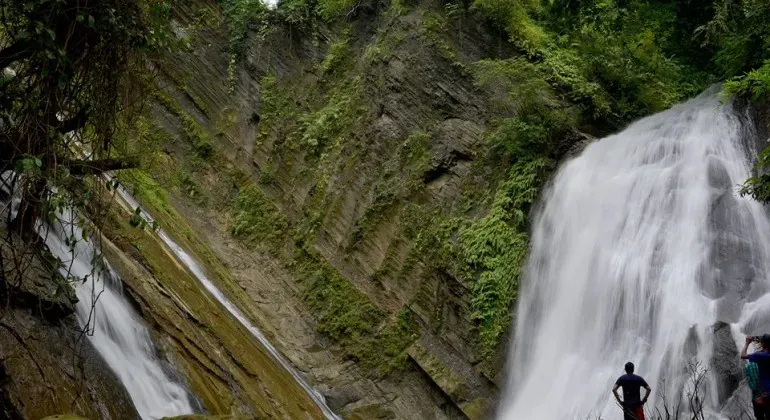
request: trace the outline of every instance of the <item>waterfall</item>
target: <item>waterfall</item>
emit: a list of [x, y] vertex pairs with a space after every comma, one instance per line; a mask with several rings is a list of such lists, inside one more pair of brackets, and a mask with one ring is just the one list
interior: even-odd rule
[[158, 419], [165, 416], [193, 413], [185, 388], [176, 382], [158, 359], [149, 333], [142, 320], [122, 294], [120, 282], [116, 274], [95, 250], [94, 244], [82, 239], [83, 233], [75, 222], [76, 218], [72, 212], [65, 211], [57, 222], [43, 233], [47, 245], [53, 254], [63, 261], [62, 274], [67, 278], [76, 281], [76, 292], [78, 299], [76, 314], [80, 325], [88, 329], [91, 343], [124, 385], [138, 412], [143, 419]]
[[[770, 300], [768, 274], [770, 227], [763, 205], [737, 194], [737, 187], [751, 175], [750, 124], [729, 104], [722, 104], [713, 89], [688, 102], [634, 123], [622, 132], [592, 143], [581, 155], [563, 164], [544, 194], [532, 225], [532, 249], [521, 288], [507, 382], [498, 413], [500, 419], [520, 420], [527, 419], [568, 420], [592, 418], [614, 419], [623, 417], [610, 392], [626, 361], [632, 361], [653, 389], [652, 404], [660, 404], [663, 394], [669, 399], [688, 389], [688, 365], [699, 360], [708, 371], [703, 391], [708, 414], [720, 419], [736, 396], [746, 390], [737, 386], [742, 377], [736, 349], [744, 334], [770, 332]], [[715, 323], [722, 321], [726, 335], [715, 334]]]

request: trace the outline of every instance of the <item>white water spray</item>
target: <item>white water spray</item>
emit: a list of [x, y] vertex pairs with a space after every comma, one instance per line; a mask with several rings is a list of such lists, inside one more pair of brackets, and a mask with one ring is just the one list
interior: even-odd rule
[[[743, 338], [737, 332], [770, 332], [768, 320], [768, 288], [770, 228], [762, 205], [738, 196], [736, 186], [751, 176], [744, 125], [731, 105], [722, 105], [714, 94], [708, 92], [695, 99], [635, 123], [621, 133], [593, 143], [580, 156], [564, 164], [546, 193], [533, 225], [532, 249], [520, 297], [508, 386], [501, 398], [499, 418], [509, 420], [572, 420], [595, 416], [610, 420], [623, 417], [611, 396], [611, 388], [627, 361], [634, 361], [640, 374], [653, 386], [653, 399], [666, 393], [670, 399], [685, 387], [688, 379], [684, 368], [697, 359], [709, 366], [715, 342], [714, 323], [720, 320], [732, 325], [732, 337], [728, 334], [728, 348]], [[706, 391], [706, 409], [718, 417], [734, 388], [725, 392], [713, 370]]]
[[62, 274], [77, 281], [76, 293], [79, 300], [76, 307], [76, 315], [81, 326], [89, 328], [90, 341], [124, 386], [142, 419], [157, 419], [167, 416], [193, 413], [186, 391], [165, 372], [155, 353], [151, 338], [141, 319], [122, 295], [119, 280], [107, 263], [98, 257], [93, 244], [82, 239], [82, 230], [71, 222], [76, 220], [70, 211], [61, 216], [61, 222], [56, 222], [44, 236], [51, 252], [63, 261]]

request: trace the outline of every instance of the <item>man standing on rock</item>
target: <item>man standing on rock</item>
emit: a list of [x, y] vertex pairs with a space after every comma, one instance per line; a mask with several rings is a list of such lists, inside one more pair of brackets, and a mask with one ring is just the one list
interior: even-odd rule
[[[752, 390], [752, 403], [757, 420], [770, 420], [770, 407], [767, 406], [770, 401], [770, 335], [766, 334], [758, 337], [747, 336], [741, 354], [741, 358], [749, 361], [745, 371], [747, 375], [747, 380]], [[749, 355], [748, 348], [752, 341], [758, 341], [760, 345], [759, 350]], [[756, 364], [756, 371], [758, 379], [758, 388], [756, 382], [752, 388], [752, 364]]]
[[[625, 364], [626, 374], [617, 379], [612, 391], [616, 399], [623, 409], [624, 413], [624, 420], [645, 420], [643, 406], [646, 402], [651, 392], [651, 388], [642, 377], [634, 374], [634, 364], [630, 362]], [[623, 399], [621, 400], [617, 390], [622, 387], [623, 389]], [[646, 393], [643, 399], [640, 396], [641, 387], [645, 389]]]

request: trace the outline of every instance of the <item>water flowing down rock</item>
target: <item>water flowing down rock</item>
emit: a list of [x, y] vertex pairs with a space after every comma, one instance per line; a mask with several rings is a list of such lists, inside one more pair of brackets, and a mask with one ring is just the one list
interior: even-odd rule
[[622, 374], [624, 363], [631, 360], [653, 388], [653, 402], [659, 404], [662, 394], [671, 398], [687, 386], [687, 365], [700, 361], [710, 371], [704, 397], [708, 411], [718, 416], [741, 377], [735, 358], [739, 332], [755, 333], [762, 329], [762, 302], [768, 298], [768, 250], [770, 226], [761, 204], [738, 195], [736, 186], [750, 176], [751, 163], [744, 120], [730, 104], [722, 104], [713, 91], [667, 111], [636, 122], [622, 132], [591, 144], [582, 154], [563, 165], [546, 194], [533, 227], [532, 248], [519, 304], [508, 386], [499, 413], [499, 419], [540, 419], [563, 420], [596, 416], [613, 419], [621, 414], [609, 392], [616, 378]]
[[76, 313], [81, 326], [87, 328], [92, 344], [125, 386], [142, 419], [151, 419], [180, 414], [189, 414], [193, 412], [185, 388], [169, 374], [157, 356], [149, 333], [142, 320], [122, 295], [119, 280], [106, 261], [99, 257], [92, 244], [81, 239], [83, 235], [71, 212], [67, 212], [45, 237], [49, 248], [63, 263], [62, 274], [67, 278], [77, 279], [76, 290], [78, 298]]

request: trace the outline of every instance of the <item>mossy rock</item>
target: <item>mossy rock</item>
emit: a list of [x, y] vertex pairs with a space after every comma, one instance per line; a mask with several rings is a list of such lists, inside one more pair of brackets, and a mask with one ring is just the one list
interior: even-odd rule
[[395, 413], [379, 404], [373, 404], [354, 409], [353, 411], [343, 414], [343, 418], [346, 420], [391, 420], [396, 418]]
[[58, 415], [54, 415], [43, 418], [40, 420], [88, 420], [87, 418], [76, 415], [70, 414], [62, 414]]
[[192, 415], [185, 415], [170, 417], [165, 417], [160, 420], [245, 420], [248, 418], [234, 415], [202, 415], [194, 414]]

